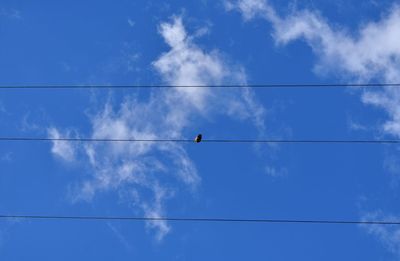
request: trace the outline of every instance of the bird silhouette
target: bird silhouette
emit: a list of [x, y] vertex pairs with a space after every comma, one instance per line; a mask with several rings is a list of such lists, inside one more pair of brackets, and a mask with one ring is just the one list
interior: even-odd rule
[[202, 134], [198, 134], [194, 140], [196, 143], [200, 143], [202, 139]]

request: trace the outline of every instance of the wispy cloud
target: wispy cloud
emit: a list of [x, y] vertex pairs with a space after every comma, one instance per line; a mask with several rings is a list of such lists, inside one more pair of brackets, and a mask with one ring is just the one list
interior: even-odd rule
[[8, 152], [2, 155], [0, 155], [0, 161], [7, 162], [11, 162], [13, 159], [13, 154], [12, 152]]
[[[303, 40], [312, 50], [318, 59], [314, 69], [316, 73], [325, 75], [329, 74], [342, 75], [342, 80], [361, 82], [380, 81], [395, 83], [400, 81], [400, 7], [395, 5], [378, 20], [364, 23], [357, 30], [352, 32], [344, 26], [337, 25], [333, 26], [317, 11], [305, 10], [292, 10], [287, 16], [280, 16], [266, 0], [237, 0], [237, 1], [225, 1], [227, 10], [235, 10], [240, 11], [246, 21], [257, 18], [265, 20], [273, 26], [272, 36], [278, 46], [284, 46], [296, 40]], [[383, 108], [390, 118], [380, 127], [384, 133], [400, 137], [400, 89], [387, 87], [374, 91], [363, 90], [361, 98], [363, 103]], [[364, 227], [368, 233], [377, 237], [387, 249], [400, 256], [400, 231], [397, 227], [373, 225]], [[382, 219], [392, 221], [399, 220], [396, 216], [385, 215], [381, 212], [366, 214], [364, 220]], [[397, 157], [386, 160], [385, 165], [389, 170], [398, 172], [398, 162]], [[352, 124], [352, 129], [366, 129], [365, 126]]]
[[[243, 68], [237, 65], [231, 64], [223, 58], [218, 50], [213, 50], [207, 53], [202, 50], [193, 43], [193, 37], [188, 35], [182, 23], [182, 18], [178, 17], [173, 17], [173, 23], [165, 23], [160, 25], [160, 32], [168, 45], [172, 48], [170, 51], [161, 55], [158, 60], [154, 62], [154, 66], [158, 70], [165, 82], [175, 85], [217, 85], [223, 83], [246, 83], [246, 75]], [[176, 103], [179, 101], [183, 101], [185, 108], [203, 115], [210, 113], [218, 113], [227, 114], [233, 118], [239, 118], [243, 120], [249, 119], [253, 121], [260, 131], [264, 128], [264, 108], [259, 104], [253, 96], [253, 92], [249, 89], [245, 88], [228, 92], [222, 89], [216, 88], [175, 88], [169, 95], [167, 100], [171, 107], [177, 108]], [[188, 121], [183, 118], [175, 118], [175, 125], [186, 125]]]
[[[194, 163], [183, 145], [175, 143], [100, 143], [74, 147], [67, 146], [63, 143], [55, 142], [52, 148], [53, 154], [68, 161], [75, 158], [86, 159], [92, 173], [91, 177], [71, 188], [71, 199], [92, 201], [99, 192], [116, 191], [132, 206], [146, 216], [157, 217], [166, 215], [166, 200], [185, 190], [194, 192], [202, 181]], [[193, 129], [200, 127], [198, 122], [205, 121], [212, 115], [222, 115], [237, 120], [245, 120], [252, 123], [262, 133], [264, 126], [264, 108], [257, 103], [251, 90], [246, 88], [225, 92], [219, 89], [212, 90], [205, 88], [174, 88], [166, 90], [158, 90], [151, 92], [148, 99], [139, 99], [134, 96], [127, 96], [121, 104], [117, 105], [109, 102], [95, 114], [90, 117], [92, 129], [91, 137], [100, 139], [113, 138], [152, 139], [177, 139], [191, 137]], [[246, 76], [242, 68], [227, 61], [218, 50], [203, 50], [193, 42], [198, 35], [193, 36], [186, 31], [181, 17], [173, 17], [170, 21], [159, 24], [159, 32], [170, 49], [153, 62], [154, 69], [165, 83], [172, 85], [201, 85], [237, 82], [245, 83]], [[147, 228], [155, 232], [159, 241], [172, 229], [168, 223], [161, 221], [146, 223]], [[72, 134], [68, 132], [52, 128], [48, 130], [50, 137]]]
[[127, 24], [131, 27], [134, 27], [136, 23], [134, 23], [136, 22], [131, 19], [129, 17], [127, 21], [129, 23]]
[[280, 19], [277, 15], [273, 7], [265, 0], [225, 0], [224, 3], [225, 7], [228, 11], [237, 10], [241, 12], [243, 16], [246, 20], [250, 20], [257, 17], [265, 18], [274, 23], [278, 23]]
[[[384, 247], [394, 254], [400, 257], [400, 229], [398, 226], [378, 225], [362, 225], [363, 229], [364, 229], [370, 234], [378, 238], [381, 243], [382, 243]], [[390, 222], [399, 222], [400, 218], [392, 215], [386, 215], [379, 211], [378, 212], [368, 213], [363, 216], [363, 221], [384, 220]]]
[[22, 19], [22, 16], [20, 11], [16, 9], [10, 8], [12, 9], [0, 8], [0, 17], [4, 17], [10, 19], [14, 19], [18, 20]]
[[0, 225], [0, 252], [2, 249], [7, 243], [10, 236], [10, 232], [18, 225], [24, 222], [28, 222], [12, 218], [3, 219]]
[[127, 251], [132, 251], [133, 247], [132, 246], [128, 240], [123, 234], [116, 226], [109, 222], [107, 225], [110, 229], [112, 232], [123, 246], [124, 246]]
[[[52, 147], [51, 152], [56, 156], [62, 159], [63, 160], [70, 162], [74, 161], [76, 156], [75, 148], [74, 144], [71, 143], [66, 141], [54, 141], [52, 145]], [[58, 130], [55, 128], [49, 128], [48, 130], [48, 134], [49, 138], [55, 139], [66, 138], [71, 138], [71, 131], [65, 131], [62, 133]]]
[[[400, 82], [400, 7], [396, 4], [387, 12], [383, 14], [380, 20], [363, 24], [356, 32], [352, 32], [343, 26], [333, 26], [320, 14], [316, 11], [304, 10], [292, 10], [288, 16], [279, 16], [272, 6], [266, 0], [241, 0], [237, 1], [226, 1], [226, 7], [230, 10], [239, 10], [247, 20], [258, 18], [264, 19], [273, 25], [273, 37], [278, 45], [285, 45], [295, 40], [303, 39], [310, 46], [317, 57], [318, 61], [315, 67], [315, 71], [322, 74], [337, 73], [342, 76], [344, 80], [361, 81], [365, 82], [375, 80], [389, 82]], [[362, 100], [365, 104], [369, 104], [383, 108], [389, 114], [389, 119], [382, 127], [384, 132], [400, 137], [400, 91], [396, 88], [387, 87], [379, 91], [365, 91], [362, 96]]]

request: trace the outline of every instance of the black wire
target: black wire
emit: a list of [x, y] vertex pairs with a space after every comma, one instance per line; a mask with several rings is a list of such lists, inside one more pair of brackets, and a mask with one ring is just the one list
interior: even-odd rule
[[349, 225], [353, 224], [360, 225], [400, 225], [400, 222], [396, 221], [369, 221], [347, 220], [311, 220], [289, 219], [245, 219], [223, 218], [187, 218], [165, 217], [140, 217], [118, 216], [62, 216], [40, 215], [0, 215], [0, 219], [24, 219], [59, 220], [85, 220], [90, 221], [101, 220], [130, 221], [159, 221], [182, 222], [214, 222], [245, 223], [262, 223], [303, 224], [318, 224]]
[[[207, 140], [202, 140], [201, 143], [292, 143], [296, 144], [303, 143], [329, 143], [348, 144], [352, 143], [359, 144], [399, 144], [400, 140], [298, 140], [276, 139], [213, 139], [209, 139]], [[23, 137], [0, 137], [0, 141], [54, 141], [77, 142], [165, 142], [188, 143], [194, 143], [194, 140], [184, 139], [108, 139], [86, 138], [45, 138]]]
[[48, 84], [44, 85], [0, 85], [0, 89], [121, 89], [144, 88], [258, 88], [262, 89], [263, 88], [316, 88], [327, 87], [331, 88], [352, 87], [365, 87], [369, 88], [374, 87], [400, 87], [400, 83], [352, 83], [346, 84], [334, 83], [332, 84], [238, 84], [216, 85], [76, 85], [72, 84], [58, 85], [52, 85]]

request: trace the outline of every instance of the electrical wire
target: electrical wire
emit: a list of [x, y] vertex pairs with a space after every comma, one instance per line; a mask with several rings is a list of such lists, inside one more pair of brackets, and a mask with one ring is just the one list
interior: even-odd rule
[[98, 84], [91, 85], [63, 84], [62, 85], [58, 84], [50, 85], [52, 84], [34, 85], [0, 85], [0, 89], [14, 90], [27, 89], [128, 89], [151, 88], [220, 88], [255, 88], [259, 89], [276, 88], [332, 88], [355, 87], [375, 88], [378, 87], [400, 87], [400, 83], [353, 83], [343, 84], [339, 83], [323, 84], [281, 84], [237, 84], [215, 85], [157, 85], [159, 84], [151, 85], [96, 85]]
[[64, 216], [42, 215], [0, 215], [0, 219], [25, 219], [48, 220], [71, 220], [102, 221], [100, 220], [109, 221], [157, 221], [180, 222], [217, 222], [222, 223], [226, 222], [233, 223], [270, 223], [293, 224], [320, 224], [343, 225], [400, 225], [400, 221], [391, 221], [377, 220], [373, 221], [351, 220], [316, 220], [294, 219], [246, 219], [224, 218], [200, 218], [156, 217], [142, 217], [120, 216]]
[[[335, 144], [333, 143], [342, 144], [399, 144], [400, 140], [326, 140], [328, 139], [320, 140], [314, 140], [308, 139], [304, 140], [284, 139], [205, 139], [200, 142], [203, 143], [294, 143], [292, 144], [322, 143]], [[32, 137], [0, 137], [0, 142], [15, 141], [27, 142], [30, 141], [49, 141], [72, 142], [138, 142], [145, 142], [152, 143], [159, 142], [166, 143], [164, 142], [185, 143], [194, 143], [194, 140], [190, 139], [123, 139], [101, 138], [54, 138]]]

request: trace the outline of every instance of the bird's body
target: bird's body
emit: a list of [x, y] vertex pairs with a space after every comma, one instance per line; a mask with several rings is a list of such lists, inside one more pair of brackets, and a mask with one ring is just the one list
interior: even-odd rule
[[194, 140], [196, 143], [200, 143], [202, 139], [202, 134], [198, 134]]

